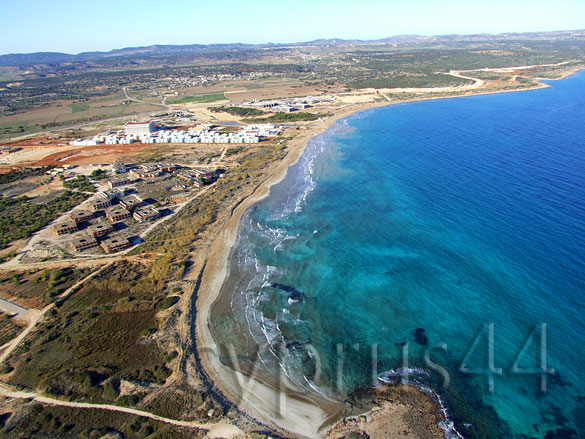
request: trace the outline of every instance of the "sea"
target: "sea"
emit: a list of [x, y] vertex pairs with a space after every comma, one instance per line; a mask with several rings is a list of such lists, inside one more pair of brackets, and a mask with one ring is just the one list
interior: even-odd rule
[[362, 111], [335, 123], [329, 130], [311, 140], [298, 163], [291, 167], [283, 181], [273, 187], [268, 197], [245, 212], [230, 256], [229, 273], [222, 292], [229, 312], [216, 310], [212, 330], [220, 342], [234, 345], [239, 358], [264, 371], [279, 370], [308, 391], [344, 399], [365, 387], [408, 382], [430, 393], [444, 408], [447, 420], [442, 425], [447, 437], [484, 438], [585, 438], [585, 71], [544, 88], [530, 91], [406, 103]]

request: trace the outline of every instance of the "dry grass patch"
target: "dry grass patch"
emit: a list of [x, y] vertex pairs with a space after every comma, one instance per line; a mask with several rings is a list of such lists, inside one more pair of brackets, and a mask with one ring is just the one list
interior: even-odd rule
[[27, 340], [11, 360], [11, 365], [16, 369], [9, 382], [17, 386], [36, 389], [57, 396], [69, 399], [97, 401], [101, 402], [115, 400], [119, 404], [132, 405], [139, 401], [140, 394], [130, 398], [117, 399], [117, 383], [122, 379], [141, 382], [147, 385], [163, 384], [170, 373], [166, 365], [167, 353], [161, 351], [149, 335], [159, 330], [155, 315], [165, 297], [164, 282], [159, 282], [156, 268], [125, 262], [111, 266], [49, 314], [34, 336]]

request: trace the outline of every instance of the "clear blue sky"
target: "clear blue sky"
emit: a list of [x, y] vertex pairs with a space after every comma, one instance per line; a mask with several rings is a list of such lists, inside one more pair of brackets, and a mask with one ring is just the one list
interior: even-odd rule
[[164, 1], [142, 0], [28, 0], [14, 1], [2, 0], [0, 7], [2, 22], [0, 26], [0, 54], [43, 51], [77, 52], [157, 44], [296, 42], [322, 38], [373, 39], [402, 34], [433, 35], [455, 33], [489, 33], [585, 29], [585, 0], [558, 0], [554, 2], [538, 0], [334, 0], [208, 0], [170, 0]]

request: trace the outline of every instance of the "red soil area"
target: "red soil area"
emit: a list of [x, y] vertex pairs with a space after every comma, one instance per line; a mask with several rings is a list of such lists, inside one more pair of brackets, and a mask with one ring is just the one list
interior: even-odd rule
[[20, 140], [12, 142], [6, 142], [6, 144], [12, 147], [24, 147], [28, 146], [51, 145], [61, 145], [68, 144], [69, 139], [50, 137], [42, 136], [44, 137], [37, 137]]
[[67, 164], [74, 164], [83, 165], [108, 162], [116, 161], [118, 157], [140, 154], [144, 150], [153, 145], [138, 143], [127, 145], [106, 145], [102, 144], [95, 146], [77, 148], [51, 154], [34, 163], [34, 166], [60, 165]]

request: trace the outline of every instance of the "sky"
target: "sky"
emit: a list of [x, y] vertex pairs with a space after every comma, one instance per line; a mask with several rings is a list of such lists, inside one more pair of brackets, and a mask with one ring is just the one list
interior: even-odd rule
[[0, 54], [47, 51], [73, 53], [157, 44], [262, 43], [289, 43], [323, 38], [374, 39], [407, 34], [431, 35], [567, 30], [585, 29], [585, 0], [558, 0], [554, 2], [539, 0], [340, 0], [168, 0], [164, 1], [142, 0], [34, 0], [18, 1], [0, 0]]

